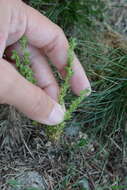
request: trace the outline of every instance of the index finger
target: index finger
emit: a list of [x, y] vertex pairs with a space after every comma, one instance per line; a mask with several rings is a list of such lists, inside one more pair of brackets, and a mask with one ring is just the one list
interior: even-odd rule
[[[69, 45], [67, 40], [62, 29], [55, 24], [53, 23], [47, 18], [32, 8], [26, 5], [25, 5], [27, 16], [27, 25], [25, 34], [27, 37], [29, 41], [29, 43], [41, 49], [46, 56], [50, 59], [52, 63], [56, 66], [60, 73], [64, 75], [64, 69], [66, 65], [67, 59], [67, 53]], [[78, 59], [75, 54], [73, 65], [73, 69], [74, 73], [70, 81], [72, 89], [77, 95], [79, 95], [81, 91], [87, 88], [91, 89], [90, 88], [90, 84], [85, 72]]]

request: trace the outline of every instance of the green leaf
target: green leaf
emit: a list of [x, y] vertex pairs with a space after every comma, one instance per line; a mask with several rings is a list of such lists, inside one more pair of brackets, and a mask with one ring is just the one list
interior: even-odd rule
[[81, 190], [90, 190], [89, 183], [87, 179], [88, 178], [84, 178], [82, 179], [77, 183], [81, 186]]
[[88, 141], [85, 139], [81, 138], [77, 144], [77, 146], [82, 147], [88, 144]]
[[11, 179], [6, 183], [14, 187], [17, 187], [21, 185], [18, 181], [14, 179]]
[[127, 188], [127, 186], [123, 185], [119, 185], [118, 187], [118, 185], [114, 185], [113, 187], [112, 185], [112, 190], [116, 190], [125, 189]]
[[33, 187], [29, 187], [31, 188], [27, 188], [24, 190], [44, 190], [39, 188]]

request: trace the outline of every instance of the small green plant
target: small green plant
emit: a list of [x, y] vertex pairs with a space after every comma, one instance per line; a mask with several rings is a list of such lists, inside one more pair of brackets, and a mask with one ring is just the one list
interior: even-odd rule
[[9, 179], [11, 180], [8, 180], [7, 184], [12, 187], [15, 188], [19, 188], [21, 185], [18, 181], [14, 179]]
[[13, 50], [13, 53], [11, 57], [13, 61], [14, 60], [15, 60], [16, 66], [21, 75], [23, 76], [29, 81], [34, 84], [36, 83], [36, 78], [35, 80], [34, 74], [30, 66], [31, 65], [30, 62], [30, 55], [27, 49], [27, 46], [28, 42], [26, 37], [24, 35], [20, 40], [20, 44], [23, 56], [19, 56], [18, 52], [15, 50]]
[[76, 40], [74, 39], [73, 38], [70, 42], [68, 51], [67, 64], [65, 68], [66, 74], [66, 76], [63, 84], [60, 91], [59, 100], [59, 102], [62, 106], [64, 103], [64, 99], [67, 93], [68, 88], [69, 90], [70, 85], [69, 83], [71, 78], [73, 74], [72, 66], [73, 64], [74, 54], [73, 52], [76, 46]]
[[[64, 119], [64, 121], [60, 124], [53, 127], [52, 126], [48, 126], [47, 131], [50, 138], [54, 140], [58, 140], [63, 132], [66, 122], [71, 119], [72, 115], [73, 112], [77, 109], [79, 105], [83, 100], [90, 92], [90, 89], [87, 89], [81, 92], [79, 97], [72, 101], [68, 109], [65, 114]], [[64, 100], [67, 95], [67, 92], [70, 86], [70, 80], [73, 74], [73, 70], [72, 70], [74, 55], [74, 50], [76, 46], [76, 41], [74, 38], [70, 40], [68, 52], [67, 63], [66, 68], [65, 66], [66, 75], [65, 79], [60, 91], [59, 102], [63, 107], [64, 105]]]
[[[31, 68], [30, 67], [30, 55], [28, 51], [27, 50], [27, 46], [28, 42], [26, 37], [24, 35], [20, 40], [21, 49], [23, 54], [22, 58], [15, 49], [13, 52], [12, 59], [15, 60], [16, 64], [16, 66], [21, 75], [25, 77], [26, 79], [32, 83], [36, 83], [36, 79], [34, 78], [34, 74]], [[72, 114], [77, 108], [84, 98], [85, 97], [88, 95], [89, 91], [89, 89], [85, 89], [87, 90], [82, 91], [79, 97], [74, 100], [73, 100], [65, 114], [64, 121], [60, 124], [53, 127], [48, 126], [47, 129], [48, 136], [52, 139], [56, 140], [60, 138], [60, 136], [62, 133], [65, 126], [66, 121], [70, 120], [72, 116]], [[70, 40], [69, 47], [68, 51], [67, 64], [65, 68], [66, 74], [63, 84], [60, 91], [59, 102], [63, 107], [65, 98], [67, 95], [68, 90], [70, 86], [70, 80], [73, 74], [73, 70], [72, 70], [74, 55], [74, 50], [76, 46], [76, 41], [74, 38]]]
[[76, 110], [80, 104], [88, 94], [90, 91], [91, 90], [87, 89], [83, 91], [82, 90], [81, 94], [77, 99], [73, 100], [69, 108], [66, 112], [64, 117], [64, 121], [60, 124], [55, 126], [49, 126], [47, 127], [47, 131], [49, 136], [52, 140], [56, 140], [57, 141], [60, 137], [63, 132], [66, 122], [71, 119], [72, 115], [73, 112], [76, 111]]
[[[18, 189], [17, 190], [22, 188], [20, 187], [24, 187], [23, 186], [18, 180], [14, 179], [11, 179], [6, 183], [11, 187]], [[23, 188], [25, 190], [42, 190], [40, 188], [32, 187], [26, 187], [25, 189]]]

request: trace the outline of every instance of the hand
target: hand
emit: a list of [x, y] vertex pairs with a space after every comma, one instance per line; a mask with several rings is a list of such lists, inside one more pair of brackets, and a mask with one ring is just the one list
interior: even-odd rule
[[[59, 93], [59, 87], [47, 62], [47, 58], [54, 64], [62, 75], [64, 75], [64, 67], [65, 67], [67, 58], [68, 42], [63, 32], [57, 25], [53, 23], [47, 18], [32, 8], [28, 6], [20, 0], [1, 0], [0, 3], [0, 104], [6, 103], [14, 106], [30, 118], [39, 122], [49, 125], [54, 125], [60, 123], [63, 119], [64, 115], [64, 111], [61, 107], [57, 102], [57, 100]], [[20, 75], [12, 65], [12, 64], [7, 61], [3, 58], [3, 53], [8, 46], [8, 53], [12, 49], [17, 48], [18, 51], [18, 40], [24, 35], [28, 38], [29, 46], [29, 51], [31, 55], [30, 59], [31, 59], [32, 68], [34, 72], [38, 82], [38, 86], [33, 85]], [[90, 84], [80, 63], [75, 55], [73, 66], [74, 74], [71, 80], [71, 86], [73, 91], [78, 95], [80, 91], [86, 88], [90, 88]]]

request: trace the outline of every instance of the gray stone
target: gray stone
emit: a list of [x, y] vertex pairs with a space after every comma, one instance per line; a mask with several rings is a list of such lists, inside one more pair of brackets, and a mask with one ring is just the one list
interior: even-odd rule
[[78, 136], [79, 132], [79, 129], [81, 128], [74, 126], [72, 126], [65, 129], [65, 133], [68, 137], [69, 136], [73, 137]]
[[8, 190], [28, 190], [26, 189], [31, 190], [44, 190], [48, 189], [47, 186], [47, 185], [43, 177], [36, 172], [35, 171], [32, 171], [28, 172], [23, 173], [23, 175], [22, 175], [15, 179], [17, 180], [14, 181], [17, 181], [17, 185], [13, 185], [13, 187], [10, 186]]
[[90, 188], [88, 180], [86, 178], [82, 178], [84, 179], [81, 179], [78, 183], [82, 189], [83, 190], [90, 190]]

